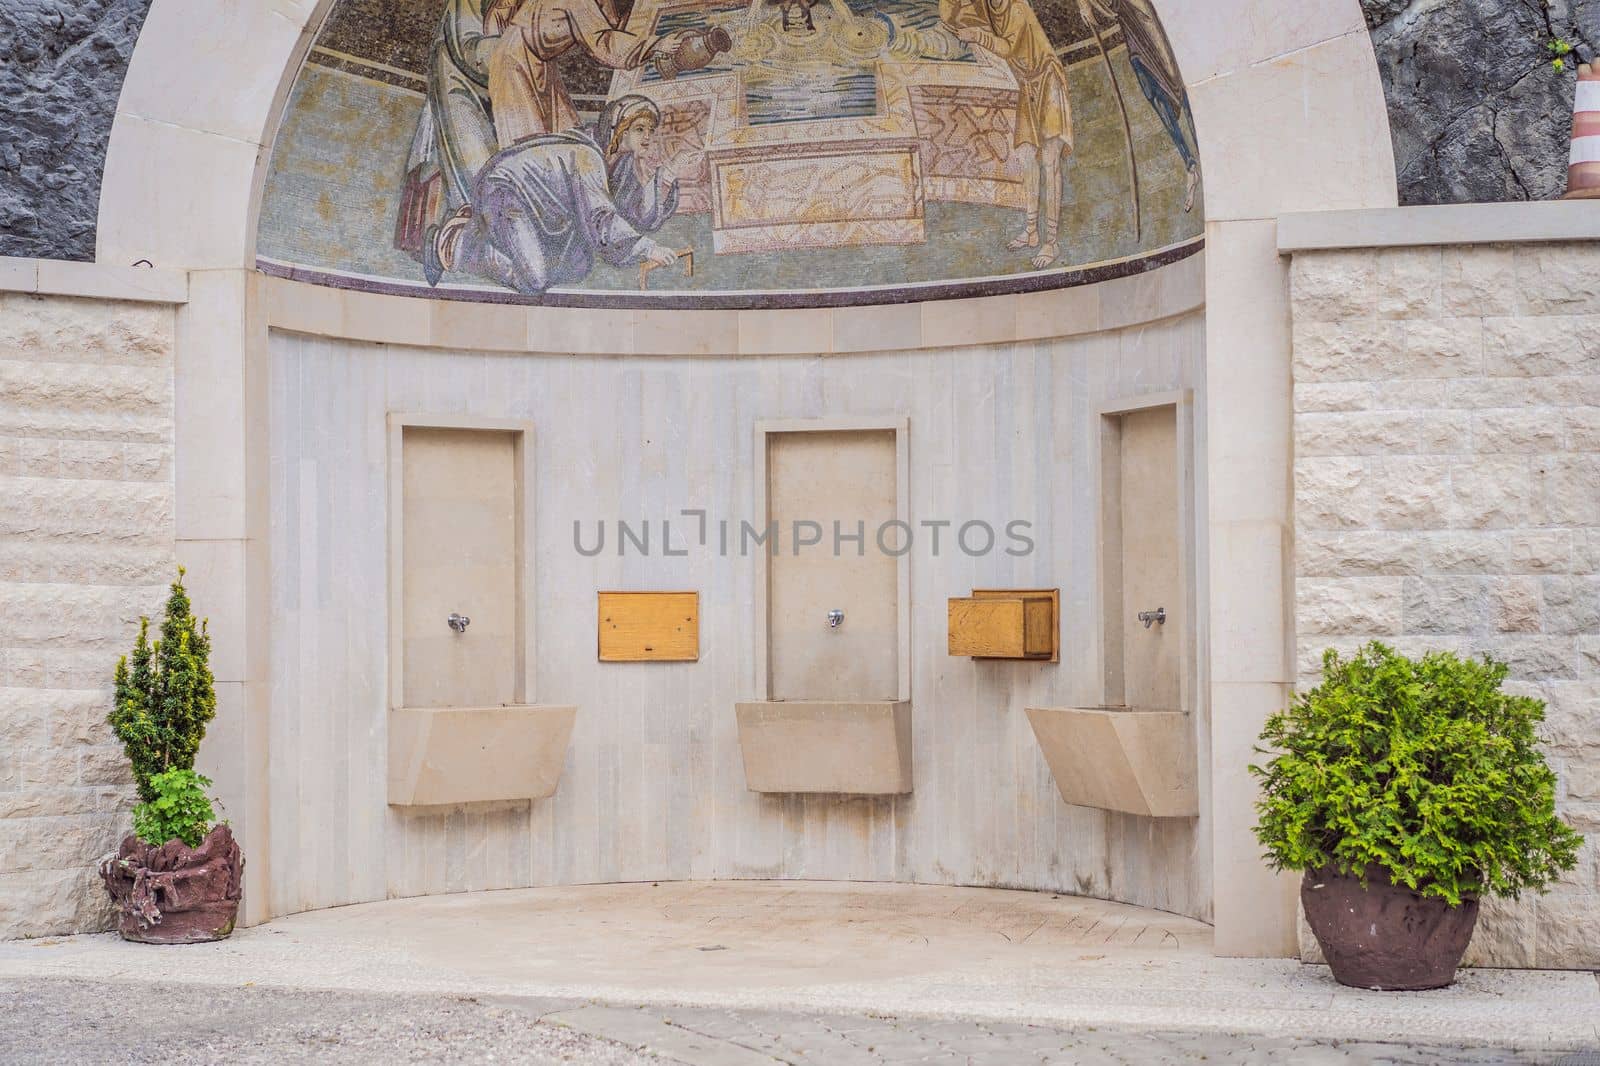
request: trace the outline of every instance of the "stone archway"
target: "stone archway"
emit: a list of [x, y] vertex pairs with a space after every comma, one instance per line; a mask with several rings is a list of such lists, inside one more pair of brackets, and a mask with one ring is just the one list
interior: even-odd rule
[[[1288, 211], [1393, 206], [1396, 180], [1384, 99], [1360, 7], [1354, 0], [1320, 0], [1287, 8], [1274, 0], [1162, 0], [1158, 5], [1187, 79], [1206, 170], [1207, 303], [1204, 473], [1199, 476], [1206, 508], [1202, 601], [1212, 624], [1200, 671], [1211, 709], [1210, 794], [1200, 797], [1211, 813], [1216, 946], [1221, 954], [1288, 955], [1295, 951], [1293, 889], [1262, 867], [1252, 833], [1254, 787], [1245, 770], [1260, 721], [1283, 703], [1295, 677], [1290, 597], [1292, 538], [1290, 354], [1287, 272], [1276, 250], [1276, 218]], [[177, 480], [179, 554], [226, 575], [239, 592], [215, 614], [218, 639], [243, 649], [239, 662], [220, 674], [222, 709], [215, 735], [227, 737], [228, 751], [215, 753], [238, 790], [229, 808], [248, 846], [266, 841], [268, 699], [265, 680], [266, 553], [260, 367], [266, 330], [253, 267], [256, 212], [272, 139], [289, 87], [331, 0], [234, 1], [201, 8], [174, 0], [156, 0], [135, 50], [112, 129], [100, 206], [98, 259], [116, 265], [147, 258], [162, 267], [191, 270], [191, 302], [181, 316], [177, 403], [196, 412], [180, 418]], [[255, 869], [247, 921], [267, 917], [271, 874], [261, 862]], [[203, 434], [186, 448], [183, 433]]]

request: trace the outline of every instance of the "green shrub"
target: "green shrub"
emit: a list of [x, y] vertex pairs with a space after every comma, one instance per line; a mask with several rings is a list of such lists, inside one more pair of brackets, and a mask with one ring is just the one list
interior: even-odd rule
[[136, 805], [133, 810], [134, 832], [146, 843], [158, 846], [177, 838], [190, 847], [197, 847], [215, 823], [215, 811], [205, 791], [213, 782], [191, 769], [173, 769], [155, 775], [151, 780], [154, 798]]
[[1372, 869], [1384, 870], [1393, 882], [1459, 906], [1464, 898], [1485, 895], [1516, 897], [1523, 889], [1542, 890], [1561, 873], [1574, 867], [1581, 838], [1555, 815], [1555, 777], [1536, 746], [1535, 728], [1545, 717], [1542, 702], [1501, 692], [1508, 667], [1492, 660], [1463, 660], [1450, 653], [1431, 653], [1416, 662], [1375, 641], [1347, 660], [1331, 649], [1324, 654], [1322, 684], [1296, 698], [1291, 708], [1268, 719], [1258, 753], [1276, 756], [1251, 770], [1263, 783], [1256, 833], [1275, 869], [1318, 870], [1330, 867], [1365, 878]]
[[208, 665], [210, 646], [206, 623], [196, 624], [182, 580], [184, 571], [180, 568], [179, 579], [171, 585], [159, 641], [148, 641], [148, 618], [143, 618], [132, 655], [119, 660], [115, 673], [115, 702], [108, 719], [129, 757], [140, 799], [148, 804], [158, 797], [154, 779], [170, 769], [191, 770], [208, 722], [214, 717], [216, 701], [212, 674]]

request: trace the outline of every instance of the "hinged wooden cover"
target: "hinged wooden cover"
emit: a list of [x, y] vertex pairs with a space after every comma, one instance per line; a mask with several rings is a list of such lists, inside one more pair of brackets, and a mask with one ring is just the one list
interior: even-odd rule
[[698, 592], [599, 592], [598, 597], [598, 658], [603, 662], [672, 661], [698, 661], [699, 654]]
[[970, 597], [948, 600], [948, 649], [950, 655], [989, 659], [1059, 661], [1059, 590], [974, 590]]

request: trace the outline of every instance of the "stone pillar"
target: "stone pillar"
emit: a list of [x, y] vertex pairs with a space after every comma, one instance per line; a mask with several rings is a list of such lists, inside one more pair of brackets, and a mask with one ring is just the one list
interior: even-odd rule
[[1217, 954], [1274, 957], [1295, 954], [1295, 883], [1265, 867], [1253, 831], [1258, 788], [1247, 767], [1256, 760], [1254, 744], [1266, 717], [1286, 705], [1293, 685], [1290, 654], [1291, 428], [1290, 322], [1286, 266], [1277, 254], [1274, 222], [1242, 220], [1209, 225], [1206, 404], [1210, 635], [1209, 644], [1210, 755], [1215, 943]]
[[270, 918], [268, 802], [268, 610], [266, 328], [257, 274], [242, 270], [210, 270], [191, 273], [191, 301], [178, 316], [175, 367], [175, 513], [178, 562], [188, 569], [187, 581], [196, 614], [209, 618], [219, 708], [201, 750], [197, 768], [210, 777], [246, 857], [243, 925], [255, 924]]
[[[1208, 796], [1212, 811], [1215, 947], [1220, 955], [1281, 957], [1295, 954], [1295, 882], [1266, 868], [1253, 832], [1258, 787], [1248, 769], [1264, 719], [1287, 704], [1292, 688], [1291, 330], [1286, 266], [1277, 252], [1275, 219], [1284, 212], [1315, 208], [1389, 206], [1395, 201], [1395, 177], [1385, 109], [1369, 37], [1358, 5], [1330, 2], [1279, 7], [1272, 19], [1257, 19], [1232, 2], [1161, 5], [1162, 14], [1188, 80], [1202, 158], [1207, 229], [1207, 318], [1203, 485], [1208, 515], [1206, 533], [1209, 646], [1203, 677], [1211, 714]], [[1237, 8], [1239, 31], [1220, 48], [1213, 27]]]

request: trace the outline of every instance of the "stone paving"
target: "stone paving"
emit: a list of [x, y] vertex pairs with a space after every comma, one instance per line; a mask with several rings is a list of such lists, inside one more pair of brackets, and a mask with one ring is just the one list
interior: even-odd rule
[[[1270, 1038], [1242, 1034], [1081, 1029], [963, 1020], [934, 1021], [873, 1016], [714, 1009], [655, 1009], [594, 1006], [548, 1014], [544, 1018], [702, 1066], [808, 1066], [888, 1066], [901, 1063], [934, 1066], [1018, 1066], [1036, 1064], [1252, 1063], [1559, 1063], [1570, 1056], [1548, 1051]], [[674, 1031], [712, 1042], [717, 1054], [700, 1059], [686, 1054], [672, 1041]]]
[[1074, 1029], [985, 1021], [899, 1019], [879, 1016], [709, 1008], [641, 1008], [539, 998], [403, 995], [48, 979], [0, 979], [0, 1066], [42, 1063], [373, 1063], [571, 1063], [583, 1066], [895, 1066], [1020, 1066], [1172, 1063], [1415, 1064], [1596, 1064], [1600, 1059], [1538, 1050], [1274, 1038], [1237, 1034]]
[[[0, 981], [79, 980], [198, 986], [221, 998], [276, 992], [324, 1005], [348, 1002], [458, 1004], [466, 999], [698, 1064], [935, 1062], [1148, 1061], [1154, 1038], [1175, 1062], [1194, 1039], [1212, 1060], [1249, 1061], [1347, 1056], [1352, 1042], [1384, 1045], [1369, 1057], [1426, 1045], [1495, 1048], [1467, 1061], [1498, 1061], [1514, 1051], [1530, 1062], [1600, 1046], [1600, 980], [1583, 971], [1464, 969], [1454, 987], [1427, 993], [1380, 993], [1339, 987], [1325, 968], [1287, 960], [1217, 959], [1202, 923], [1102, 901], [1037, 893], [921, 886], [774, 882], [716, 882], [621, 885], [505, 891], [385, 901], [284, 917], [216, 943], [162, 949], [103, 934], [0, 942]], [[330, 1006], [338, 1032], [356, 1032], [362, 1023]], [[405, 1008], [386, 1005], [372, 1016], [403, 1020]]]

